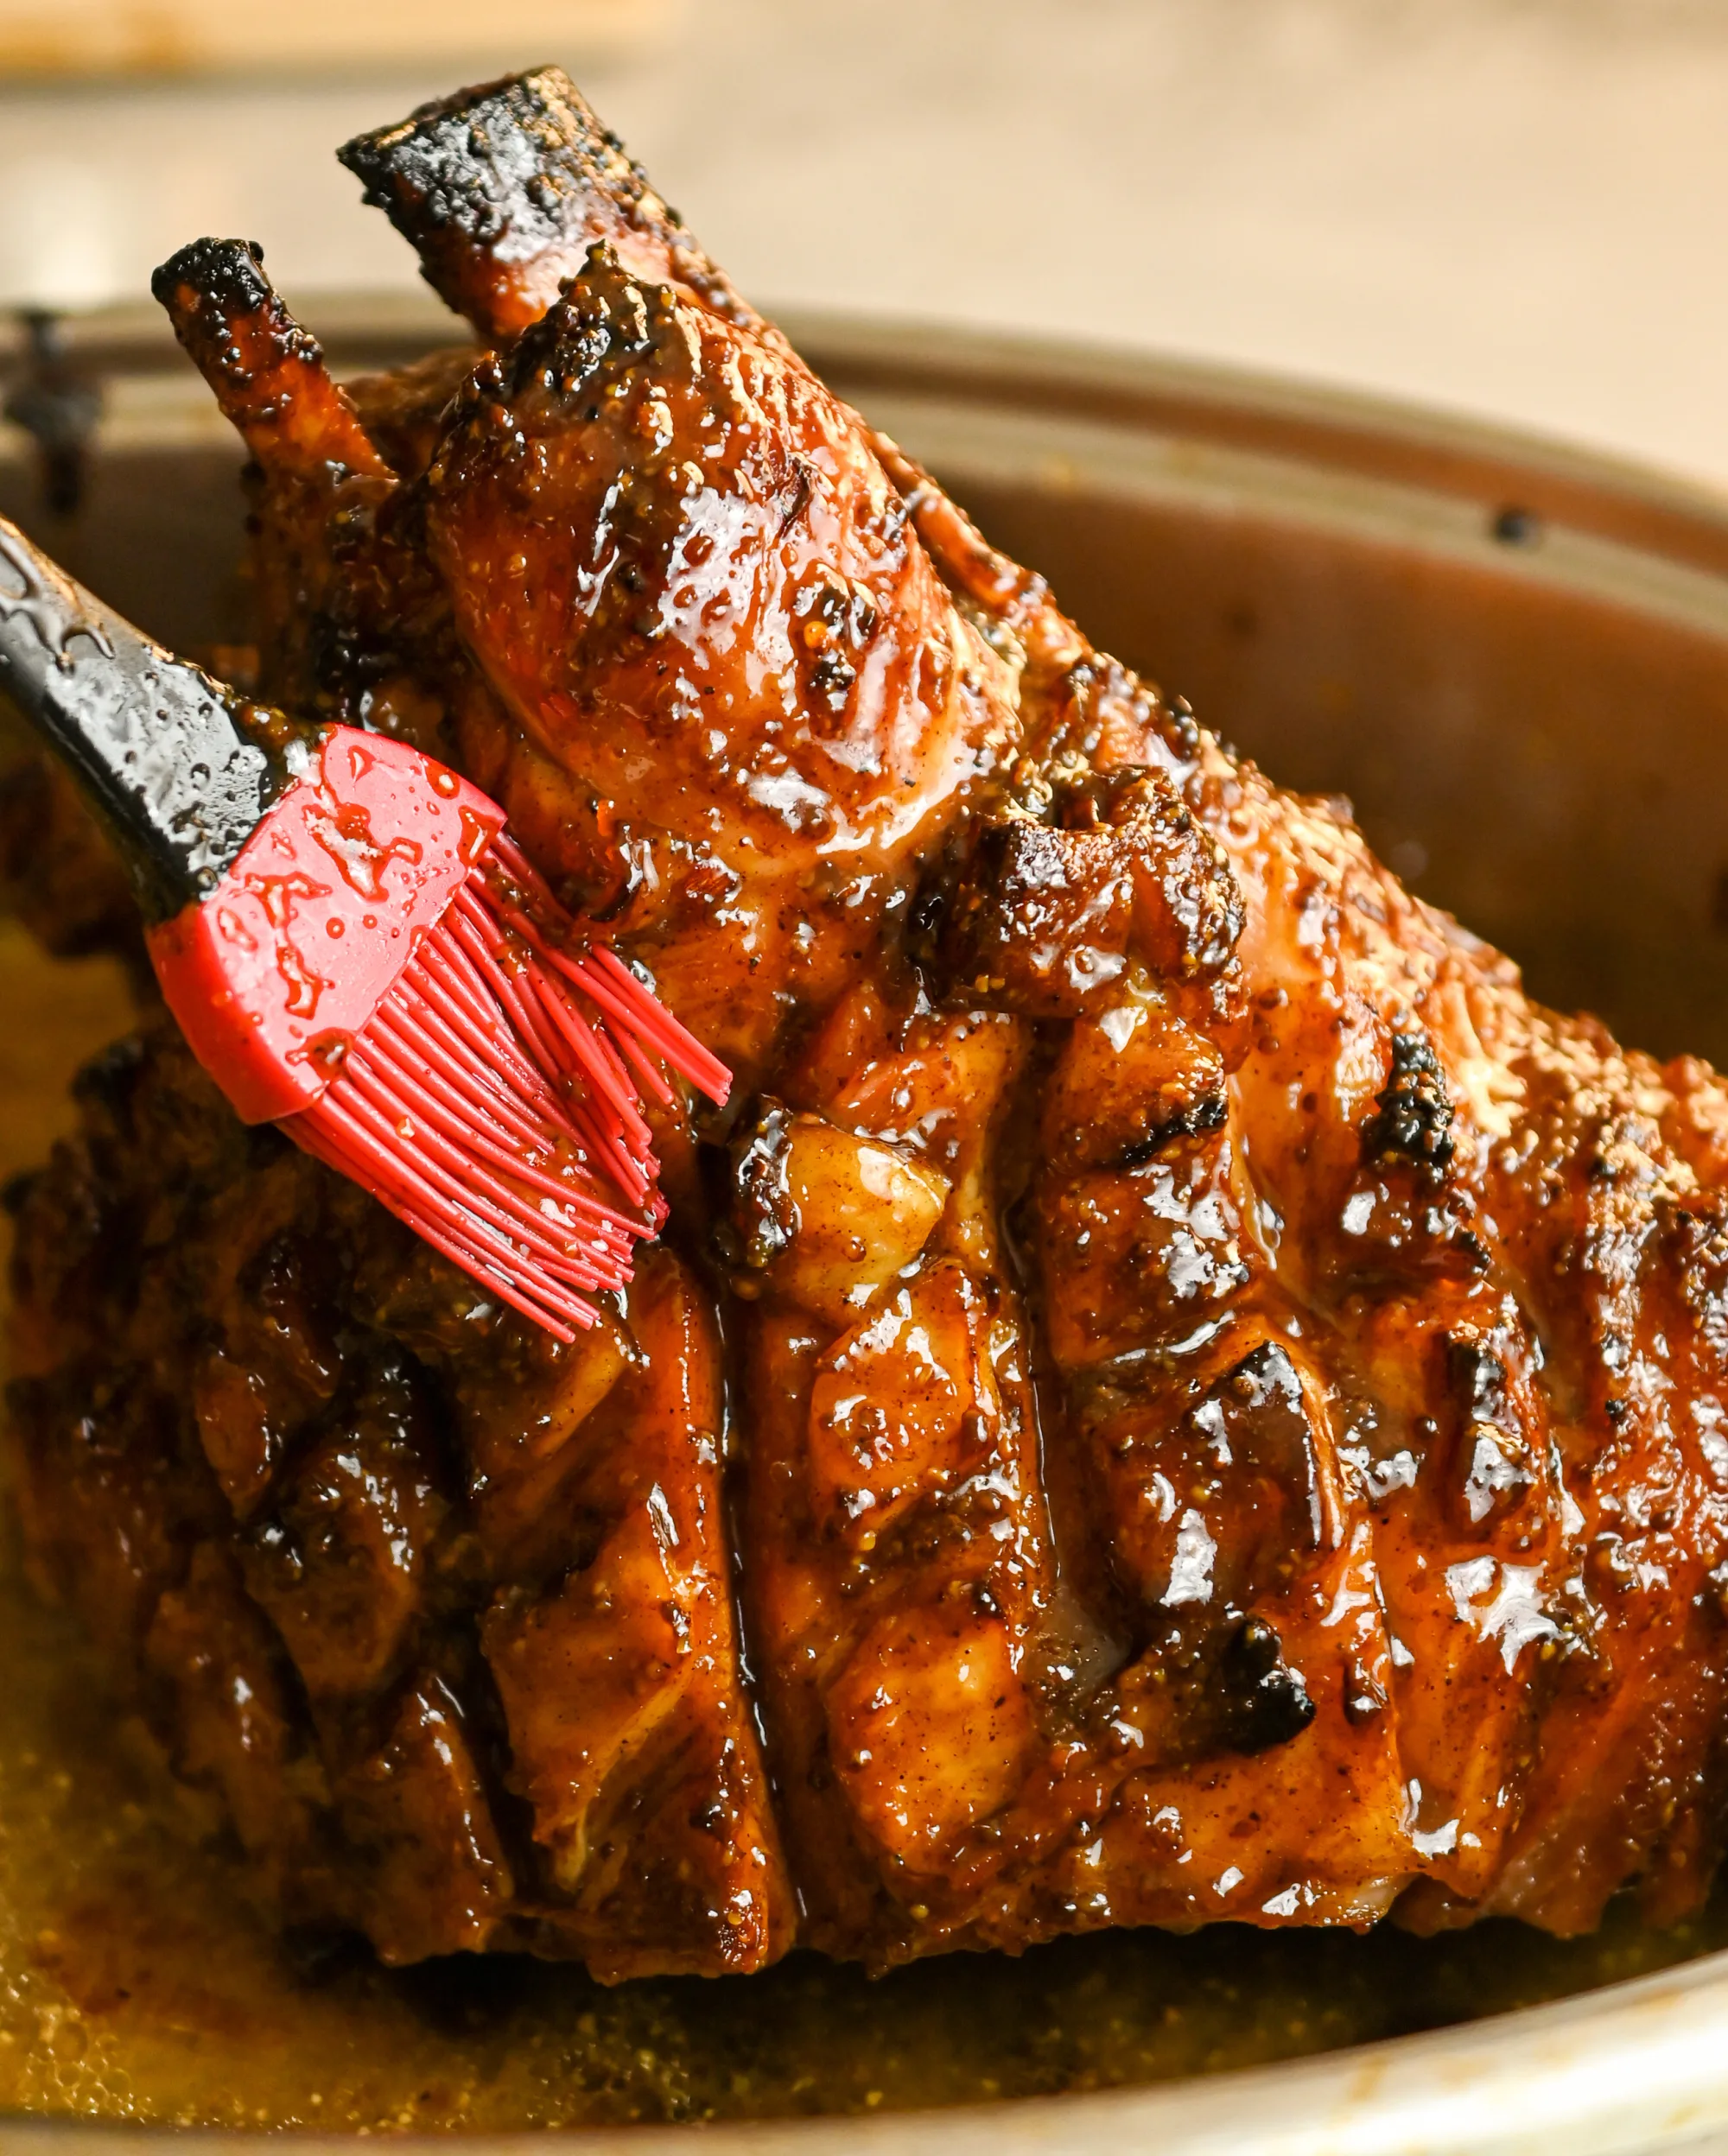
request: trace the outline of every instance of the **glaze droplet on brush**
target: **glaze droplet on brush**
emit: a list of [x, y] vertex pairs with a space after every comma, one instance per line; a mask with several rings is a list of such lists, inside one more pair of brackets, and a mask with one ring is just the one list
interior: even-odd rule
[[303, 1148], [361, 1185], [430, 1243], [533, 1322], [566, 1341], [596, 1316], [593, 1297], [628, 1282], [635, 1243], [657, 1233], [665, 1214], [643, 1096], [670, 1102], [669, 1070], [722, 1101], [730, 1077], [609, 951], [593, 947], [504, 831], [504, 810], [457, 774], [402, 741], [339, 726], [311, 730], [251, 707], [108, 614], [12, 529], [0, 523], [0, 551], [22, 589], [0, 592], [0, 681], [92, 792], [132, 866], [150, 922], [146, 938], [164, 997], [197, 1057], [245, 1121], [275, 1120]]

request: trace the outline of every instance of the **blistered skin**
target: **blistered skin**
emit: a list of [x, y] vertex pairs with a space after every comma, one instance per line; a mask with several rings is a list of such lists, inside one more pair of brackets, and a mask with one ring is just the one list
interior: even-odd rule
[[[337, 1912], [394, 1957], [488, 1944], [581, 1956], [602, 1973], [756, 1968], [797, 1939], [874, 1964], [1116, 1924], [1455, 1924], [1496, 1912], [1572, 1932], [1630, 1885], [1659, 1921], [1698, 1906], [1719, 1854], [1728, 1546], [1728, 1090], [1691, 1060], [1663, 1068], [1527, 1000], [1512, 965], [1402, 891], [1335, 804], [1289, 796], [1103, 654], [903, 455], [831, 398], [730, 289], [563, 80], [549, 73], [466, 93], [357, 147], [352, 161], [495, 349], [356, 385], [317, 490], [303, 458], [253, 434], [264, 556], [306, 565], [264, 586], [270, 693], [435, 748], [503, 801], [523, 841], [739, 1072], [737, 1122], [662, 1133], [672, 1219], [625, 1302], [572, 1351], [535, 1341], [317, 1170], [247, 1145], [165, 1043], [86, 1094], [85, 1132], [23, 1202], [16, 1322], [26, 1532], [41, 1578], [82, 1607], [287, 1906]], [[338, 447], [352, 419], [385, 467], [357, 513]]]
[[693, 1026], [738, 1063], [757, 1063], [792, 1012], [825, 1005], [873, 948], [974, 785], [995, 770], [1015, 738], [1011, 675], [954, 605], [906, 525], [905, 508], [847, 411], [751, 333], [629, 276], [600, 249], [549, 314], [475, 381], [425, 477], [425, 529], [464, 644], [527, 739], [499, 777], [499, 795], [526, 838], [556, 859], [561, 836], [543, 773], [593, 797], [629, 882], [608, 898], [619, 929]]

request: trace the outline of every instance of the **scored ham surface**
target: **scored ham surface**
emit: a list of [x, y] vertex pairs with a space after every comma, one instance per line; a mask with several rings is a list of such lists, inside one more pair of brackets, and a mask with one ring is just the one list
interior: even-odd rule
[[736, 1072], [734, 1111], [660, 1116], [670, 1227], [596, 1328], [568, 1349], [532, 1331], [272, 1132], [242, 1132], [160, 1020], [85, 1075], [81, 1132], [17, 1195], [13, 1424], [29, 1561], [108, 1644], [185, 1776], [212, 1787], [283, 1912], [363, 1928], [390, 1960], [489, 1945], [581, 1956], [600, 1975], [759, 1969], [797, 1941], [874, 1963], [1118, 1924], [1458, 1924], [1491, 1912], [1573, 1932], [1634, 1881], [1656, 1921], [1697, 1906], [1718, 1855], [1728, 1618], [1728, 1092], [1701, 1063], [1658, 1064], [1526, 999], [1514, 966], [1403, 891], [1331, 803], [1288, 796], [1106, 656], [739, 298], [556, 70], [454, 98], [343, 152], [482, 343], [338, 391], [245, 250], [202, 244], [168, 265], [157, 290], [252, 451], [264, 693], [295, 711], [409, 734], [496, 795], [537, 864]]

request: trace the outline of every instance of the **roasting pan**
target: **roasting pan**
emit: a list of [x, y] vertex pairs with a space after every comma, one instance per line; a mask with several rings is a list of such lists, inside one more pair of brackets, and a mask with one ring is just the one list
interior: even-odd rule
[[[1414, 888], [1516, 956], [1543, 1000], [1598, 1011], [1626, 1041], [1664, 1055], [1687, 1048], [1728, 1065], [1728, 500], [1673, 478], [1457, 420], [1226, 371], [957, 333], [823, 318], [790, 325], [819, 371], [945, 480], [994, 540], [1044, 571], [1096, 641], [1140, 668], [1289, 786], [1349, 796], [1369, 839]], [[988, 2104], [717, 2124], [702, 2131], [703, 2147], [1004, 2156], [1132, 2146], [1168, 2156], [1405, 2156], [1405, 2152], [1728, 2149], [1728, 1952], [1700, 1951], [1664, 1971], [1425, 2033], [1242, 2072]], [[0, 445], [0, 504], [103, 594], [173, 644], [206, 649], [245, 638], [237, 447], [156, 321], [120, 313], [69, 326], [69, 365], [102, 390], [103, 414], [80, 462], [76, 509], [48, 507], [37, 448], [16, 428]], [[305, 306], [340, 371], [394, 364], [449, 339], [450, 322], [429, 301], [345, 298]], [[3, 2156], [81, 2156], [162, 2132], [0, 2117]], [[582, 2129], [582, 2146], [663, 2156], [690, 2127]], [[29, 1110], [0, 1053], [0, 1126]], [[929, 1980], [962, 1991], [978, 1978], [960, 1956]], [[1571, 1991], [1615, 1965], [1585, 1958], [1554, 1983]], [[1719, 1911], [1691, 1935], [1693, 1949], [1728, 1937]], [[200, 2134], [212, 2149], [263, 2137]], [[27, 362], [0, 337], [0, 365]]]

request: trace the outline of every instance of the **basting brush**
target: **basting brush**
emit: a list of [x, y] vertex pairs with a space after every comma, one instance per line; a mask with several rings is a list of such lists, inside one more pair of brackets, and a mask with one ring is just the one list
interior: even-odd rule
[[491, 1291], [562, 1340], [594, 1321], [594, 1296], [626, 1283], [636, 1242], [656, 1233], [665, 1214], [643, 1100], [673, 1100], [669, 1073], [722, 1103], [730, 1075], [656, 999], [649, 986], [564, 909], [505, 828], [505, 811], [460, 775], [401, 740], [341, 726], [308, 727], [255, 704], [150, 641], [94, 599], [0, 518], [0, 686], [81, 780], [118, 839], [144, 910], [147, 944], [163, 996], [196, 1056], [245, 1122], [273, 1121], [307, 1151], [353, 1180]]

